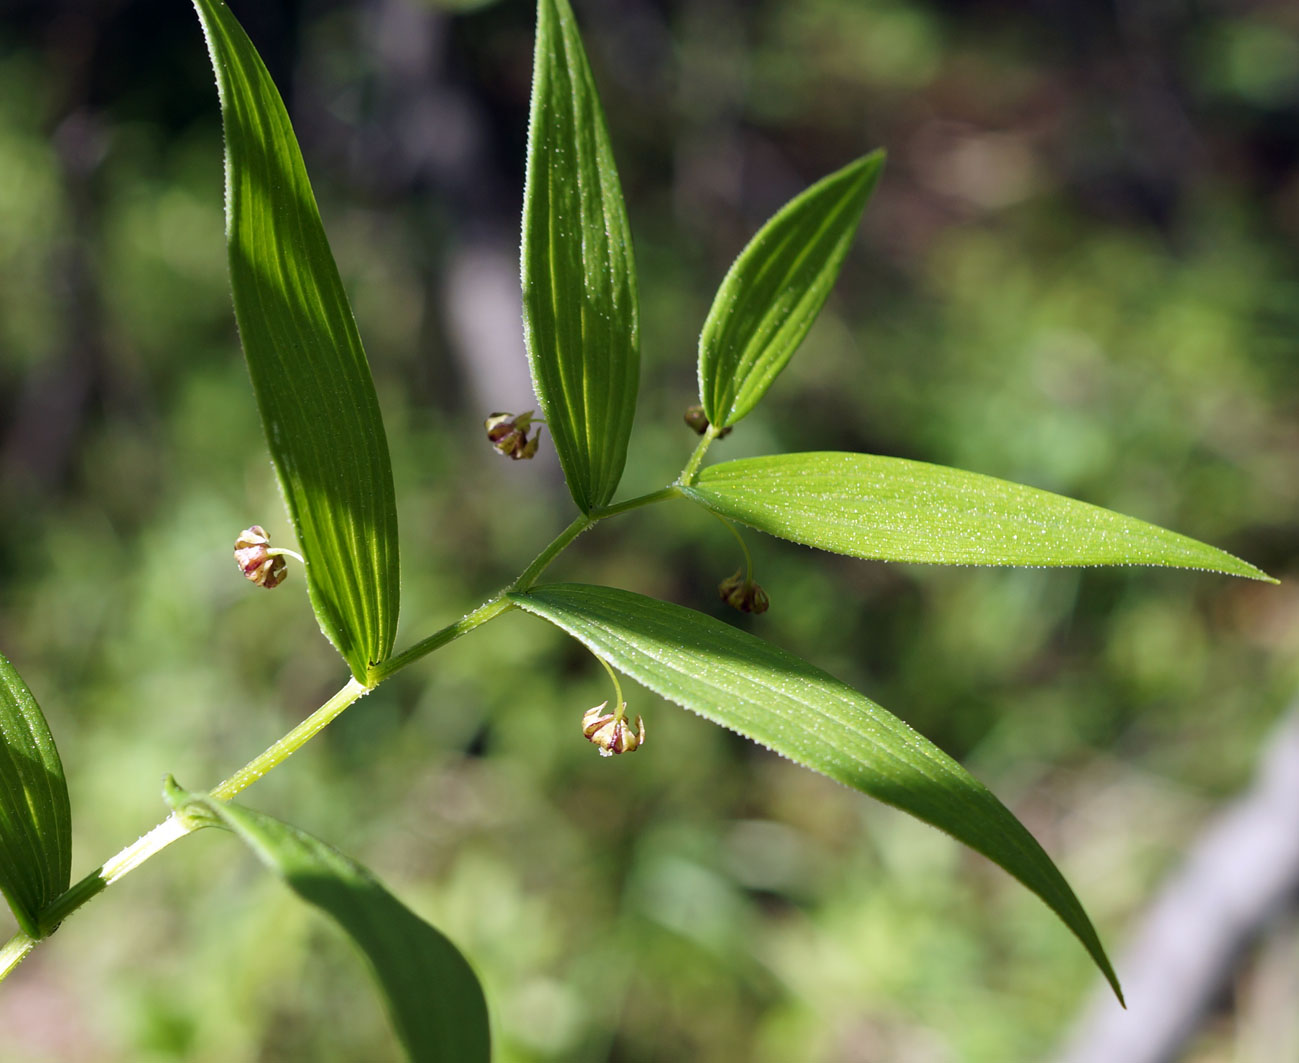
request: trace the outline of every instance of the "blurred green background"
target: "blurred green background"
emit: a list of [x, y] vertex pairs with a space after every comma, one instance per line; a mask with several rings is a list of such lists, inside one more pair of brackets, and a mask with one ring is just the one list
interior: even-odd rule
[[[1280, 587], [1160, 570], [990, 571], [860, 563], [748, 536], [773, 609], [762, 617], [725, 616], [848, 680], [963, 760], [1022, 817], [1065, 871], [1113, 949], [1214, 808], [1245, 785], [1267, 732], [1299, 690], [1299, 13], [1291, 3], [908, 0], [577, 0], [629, 203], [641, 281], [644, 374], [623, 497], [667, 483], [690, 453], [696, 334], [726, 265], [766, 216], [811, 180], [880, 144], [891, 160], [830, 305], [769, 398], [713, 455], [847, 448], [947, 463], [1070, 494], [1215, 542], [1281, 577]], [[355, 855], [464, 948], [486, 980], [501, 1061], [1016, 1061], [1046, 1058], [1097, 981], [1082, 950], [1036, 899], [937, 832], [772, 756], [634, 687], [627, 694], [652, 736], [638, 755], [602, 761], [580, 736], [581, 713], [609, 695], [591, 656], [534, 618], [512, 614], [391, 680], [245, 798]], [[78, 877], [161, 818], [160, 778], [209, 786], [296, 723], [343, 682], [346, 671], [317, 631], [297, 576], [271, 596], [241, 581], [229, 554], [237, 531], [255, 521], [288, 536], [236, 338], [225, 276], [219, 111], [197, 21], [182, 0], [4, 0], [0, 34], [0, 644], [41, 700], [70, 775]], [[404, 610], [399, 648], [454, 618], [509, 580], [572, 515], [551, 450], [529, 464], [502, 461], [482, 437], [487, 412], [531, 406], [517, 305], [517, 233], [531, 58], [532, 4], [398, 0], [232, 2], [286, 95], [375, 374], [392, 446], [402, 529]], [[382, 1008], [348, 943], [212, 830], [166, 852], [72, 919], [0, 989], [0, 1057], [21, 1062], [395, 1059]], [[555, 566], [555, 577], [613, 583], [723, 615], [714, 586], [740, 563], [733, 539], [710, 517], [676, 502], [601, 525]], [[1182, 1058], [1244, 1061], [1241, 1045], [1264, 1043], [1269, 988], [1248, 960]], [[1299, 966], [1294, 912], [1276, 930]]]

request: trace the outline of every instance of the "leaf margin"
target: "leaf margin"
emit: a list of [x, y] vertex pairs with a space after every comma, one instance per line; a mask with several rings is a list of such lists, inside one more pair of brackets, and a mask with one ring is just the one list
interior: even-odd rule
[[[557, 626], [601, 658], [658, 695], [766, 747], [788, 759], [897, 808], [941, 830], [990, 859], [1040, 898], [1077, 938], [1111, 987], [1121, 1005], [1124, 1001], [1121, 985], [1091, 920], [1069, 884], [1044, 849], [1002, 802], [957, 762], [894, 715], [823, 670], [766, 641], [697, 611], [624, 590], [587, 584], [547, 584], [507, 595], [516, 606]], [[970, 821], [964, 816], [953, 817], [950, 824], [935, 820], [900, 801], [865, 786], [808, 761], [770, 737], [759, 737], [726, 717], [726, 710], [689, 703], [688, 697], [642, 664], [628, 664], [614, 635], [604, 642], [574, 625], [572, 596], [593, 594], [629, 608], [648, 608], [670, 616], [666, 629], [672, 631], [674, 643], [686, 617], [696, 625], [694, 647], [700, 646], [698, 630], [703, 627], [725, 642], [749, 648], [800, 673], [818, 678], [840, 694], [866, 704], [868, 716], [907, 737], [932, 763], [944, 768], [984, 805], [985, 809], [1011, 834], [1035, 875], [1014, 868], [993, 852], [970, 839]], [[684, 674], [689, 682], [698, 682], [697, 668]], [[570, 597], [566, 617], [563, 600], [556, 602], [556, 597]], [[650, 659], [663, 668], [663, 659], [646, 653]]]
[[[697, 367], [700, 401], [708, 420], [718, 431], [731, 427], [752, 411], [787, 365], [824, 307], [858, 231], [860, 220], [882, 174], [888, 153], [880, 147], [820, 178], [782, 206], [755, 233], [733, 261], [718, 288], [699, 336]], [[839, 232], [810, 276], [797, 283], [803, 261], [817, 246], [817, 238], [841, 213]], [[763, 288], [758, 285], [768, 271], [782, 266], [781, 253], [788, 257], [790, 244], [801, 246], [777, 283]], [[811, 235], [805, 231], [815, 209], [829, 210]], [[724, 358], [730, 353], [735, 355], [728, 374]], [[737, 343], [736, 332], [742, 336], [747, 323], [748, 337]], [[735, 377], [743, 370], [745, 378], [737, 383]], [[766, 340], [759, 344], [758, 337], [766, 332]]]
[[[69, 887], [71, 879], [71, 806], [63, 767], [50, 727], [34, 695], [11, 661], [0, 652], [0, 848], [5, 858], [0, 861], [0, 889], [22, 931], [34, 940], [44, 937], [39, 918], [43, 910]], [[18, 850], [25, 850], [30, 861], [18, 860]]]
[[[638, 288], [630, 226], [598, 89], [568, 0], [538, 0], [532, 88], [530, 102], [520, 264], [525, 344], [533, 386], [572, 497], [583, 514], [599, 508], [612, 498], [623, 472], [635, 412], [640, 363]], [[581, 158], [596, 178], [581, 181], [582, 162], [578, 163], [577, 227], [583, 225], [584, 191], [594, 186], [603, 226], [592, 228], [593, 245], [602, 250], [608, 270], [592, 269], [586, 255], [587, 231], [561, 247], [571, 253], [576, 246], [581, 283], [564, 286], [554, 278], [557, 245], [553, 238], [540, 249], [538, 233], [543, 226], [549, 235], [557, 222], [553, 212], [539, 219], [551, 202], [550, 190], [555, 184], [542, 159], [557, 146], [540, 140], [541, 129], [567, 118], [576, 136], [559, 147]], [[580, 340], [560, 339], [559, 310], [562, 300], [579, 298]], [[544, 94], [561, 73], [571, 86], [581, 86], [584, 98], [572, 100], [573, 111], [549, 106], [559, 94]], [[607, 276], [611, 278], [608, 295], [617, 319], [601, 330], [600, 319], [611, 320], [587, 297]], [[570, 374], [586, 408], [581, 421], [565, 383]], [[595, 421], [588, 404], [588, 384], [600, 385], [602, 375], [604, 396], [594, 396]], [[544, 249], [550, 269], [534, 268], [534, 253]], [[560, 348], [572, 342], [578, 353], [566, 359]], [[588, 343], [587, 324], [604, 334]], [[538, 189], [545, 175], [546, 203]], [[547, 302], [552, 317], [543, 319]], [[550, 62], [562, 51], [563, 61]]]
[[[216, 79], [224, 133], [226, 227], [230, 280], [240, 338], [281, 493], [303, 553], [308, 594], [321, 631], [342, 656], [356, 680], [365, 682], [372, 666], [388, 659], [394, 646], [400, 603], [399, 549], [396, 504], [388, 445], [373, 381], [348, 298], [331, 251], [298, 142], [281, 97], [255, 47], [223, 0], [192, 0]], [[300, 260], [310, 260], [306, 283], [296, 292], [298, 308], [314, 297], [323, 327], [313, 334], [308, 312], [289, 328], [277, 327], [299, 342], [278, 342], [263, 302], [282, 294], [258, 276], [264, 261], [242, 248], [244, 188], [253, 170], [237, 161], [238, 153], [264, 154], [266, 167], [275, 170], [274, 152], [251, 136], [247, 145], [233, 134], [241, 121], [259, 127], [281, 155], [277, 166], [289, 192], [278, 195], [260, 215], [276, 249], [295, 247]], [[318, 362], [293, 353], [300, 348], [331, 349], [337, 354], [333, 367], [343, 372], [317, 379]], [[339, 477], [339, 439], [347, 441], [349, 462], [358, 472], [348, 483]], [[301, 474], [314, 458], [328, 454], [313, 467], [321, 483], [308, 490]], [[276, 250], [271, 262], [288, 271], [287, 251]], [[235, 68], [243, 71], [248, 92], [236, 91]], [[298, 240], [279, 239], [293, 225]], [[301, 400], [311, 390], [316, 409]]]
[[[678, 485], [682, 496], [704, 509], [770, 535], [807, 546], [861, 559], [925, 564], [1030, 567], [1142, 566], [1214, 572], [1272, 583], [1279, 582], [1250, 563], [1216, 547], [1155, 524], [1061, 494], [980, 473], [909, 459], [847, 452], [813, 451], [735, 459], [706, 466], [690, 484]], [[1041, 511], [1092, 520], [1098, 535], [1114, 537], [1113, 553], [1105, 553], [1100, 545], [1070, 546], [1060, 555], [981, 558], [968, 551], [992, 541], [994, 529], [972, 530], [957, 541], [936, 536], [923, 539], [926, 548], [919, 549], [915, 525], [919, 516], [930, 523], [943, 512], [967, 520], [979, 487], [1006, 499], [1040, 505]], [[921, 480], [949, 496], [929, 505], [918, 491], [911, 502], [886, 500], [874, 510], [878, 519], [889, 521], [890, 542], [902, 545], [891, 549], [854, 547], [851, 536], [868, 534], [868, 528], [843, 518], [865, 497], [851, 488], [870, 479], [885, 486], [880, 491]], [[806, 504], [819, 493], [825, 497], [822, 535], [797, 533], [798, 517], [780, 515], [795, 505], [774, 500], [765, 506], [758, 497], [763, 478], [774, 484], [783, 478], [796, 485], [785, 494]], [[1054, 529], [1025, 511], [1008, 510], [989, 516], [998, 520], [997, 533], [1010, 523], [1016, 549], [1026, 549], [1029, 536], [1037, 534], [1048, 549], [1060, 543]], [[857, 467], [856, 480], [839, 475], [840, 490], [816, 486], [830, 475], [813, 467], [832, 460]], [[1141, 535], [1171, 551], [1165, 555], [1118, 552], [1124, 538]], [[742, 485], [729, 498], [724, 487]], [[955, 551], [947, 556], [938, 556], [938, 549]]]
[[[366, 958], [398, 1035], [411, 1060], [421, 1063], [490, 1063], [490, 1028], [487, 1008], [480, 981], [465, 956], [447, 937], [397, 899], [368, 868], [306, 831], [271, 816], [233, 802], [222, 802], [207, 794], [185, 791], [170, 774], [164, 782], [164, 798], [173, 810], [196, 826], [222, 826], [246, 844], [261, 863], [301, 899], [330, 917]], [[427, 934], [465, 974], [472, 990], [468, 1004], [471, 1023], [447, 1024], [461, 1033], [471, 1025], [468, 1041], [459, 1041], [444, 1051], [435, 1045], [433, 1053], [421, 1036], [422, 1023], [411, 1020], [411, 1007], [402, 1005], [391, 987], [397, 984], [354, 928], [321, 899], [309, 895], [288, 868], [296, 854], [277, 851], [274, 834], [281, 831], [291, 842], [280, 850], [296, 846], [298, 859], [305, 855], [318, 866], [315, 877], [333, 878], [355, 892], [356, 886], [343, 882], [345, 871], [382, 904], [406, 914], [419, 933]], [[456, 1013], [463, 1019], [466, 1001]], [[310, 877], [298, 872], [296, 878]]]

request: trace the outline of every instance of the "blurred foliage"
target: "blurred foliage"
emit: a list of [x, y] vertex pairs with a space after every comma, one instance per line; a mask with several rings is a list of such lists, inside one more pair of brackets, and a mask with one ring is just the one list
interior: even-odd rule
[[[578, 2], [622, 173], [641, 272], [644, 374], [624, 493], [661, 486], [690, 453], [696, 333], [727, 263], [771, 210], [808, 182], [877, 144], [891, 163], [828, 310], [764, 405], [715, 450], [719, 457], [795, 449], [857, 449], [959, 465], [1115, 507], [1232, 550], [1287, 581], [1279, 588], [1155, 570], [988, 571], [863, 564], [750, 537], [771, 612], [740, 622], [856, 685], [963, 760], [1015, 809], [1058, 861], [1112, 945], [1212, 807], [1247, 779], [1260, 739], [1299, 685], [1299, 358], [1299, 19], [1284, 0], [1204, 6], [807, 0]], [[580, 737], [581, 712], [608, 697], [603, 670], [541, 621], [512, 614], [386, 684], [246, 798], [358, 857], [475, 960], [489, 989], [502, 1060], [1006, 1061], [1044, 1056], [1092, 983], [1085, 957], [1036, 899], [936, 833], [638, 692], [628, 695], [654, 735], [637, 757], [602, 761]], [[316, 706], [345, 678], [294, 581], [273, 596], [246, 585], [229, 560], [234, 534], [254, 521], [288, 535], [233, 329], [224, 265], [218, 108], [197, 27], [185, 3], [10, 0], [0, 33], [0, 641], [44, 706], [70, 778], [78, 876], [162, 817], [161, 776], [217, 781]], [[484, 360], [524, 372], [516, 311], [454, 281], [476, 249], [515, 253], [533, 6], [506, 0], [460, 16], [415, 0], [306, 0], [290, 4], [232, 3], [285, 91], [374, 368], [392, 443], [403, 537], [403, 646], [505, 584], [570, 516], [552, 456], [503, 463], [481, 437]], [[66, 924], [0, 991], [6, 1060], [343, 1060], [391, 1058], [396, 1051], [360, 964], [337, 936], [225, 839], [209, 831], [149, 864]], [[675, 502], [599, 527], [555, 567], [556, 577], [609, 582], [723, 614], [714, 586], [738, 565], [734, 543], [712, 518]], [[1187, 1059], [1222, 1060], [1255, 991], [1247, 974]], [[461, 301], [511, 346], [474, 348], [455, 324]]]

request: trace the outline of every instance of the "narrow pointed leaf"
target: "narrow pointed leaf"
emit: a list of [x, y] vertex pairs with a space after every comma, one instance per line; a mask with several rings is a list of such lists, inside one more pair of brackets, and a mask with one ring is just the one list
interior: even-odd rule
[[308, 590], [320, 627], [362, 682], [370, 664], [384, 660], [391, 652], [398, 615], [398, 549], [395, 499], [387, 443], [372, 379], [353, 316], [329, 247], [298, 145], [281, 99], [252, 43], [221, 0], [195, 0], [216, 75], [225, 129], [229, 266], [236, 317], [271, 454], [305, 559]]
[[61, 762], [47, 723], [34, 697], [10, 662], [0, 654], [0, 887], [24, 933], [39, 939], [39, 915], [43, 909], [69, 886], [71, 865], [71, 816], [69, 799]]
[[719, 429], [733, 424], [750, 412], [788, 362], [823, 307], [857, 231], [861, 215], [883, 169], [884, 153], [878, 150], [825, 177], [784, 206], [761, 229], [736, 259], [720, 286], [701, 333], [699, 353], [700, 398], [708, 420]]
[[1045, 566], [1144, 565], [1210, 570], [1260, 580], [1272, 580], [1259, 569], [1221, 550], [1146, 522], [1050, 492], [978, 474], [911, 460], [849, 453], [819, 452], [740, 459], [707, 467], [682, 494], [716, 513], [791, 541], [860, 558], [945, 564]]
[[616, 168], [595, 85], [568, 0], [539, 0], [522, 235], [522, 286], [525, 334], [534, 388], [574, 500], [585, 513], [610, 501], [621, 476], [635, 407], [639, 367], [638, 307], [631, 237]]
[[365, 954], [384, 995], [393, 1023], [410, 1059], [422, 1063], [486, 1063], [490, 1058], [490, 1039], [486, 1003], [476, 975], [456, 947], [437, 930], [406, 908], [365, 868], [308, 833], [252, 809], [181, 791], [169, 778], [166, 796], [171, 805], [182, 813], [226, 827], [243, 840], [267, 868], [278, 874], [295, 893], [333, 918]]
[[655, 692], [790, 759], [914, 815], [990, 858], [1040, 896], [1078, 937], [1118, 994], [1119, 986], [1094, 929], [1069, 885], [1037, 842], [995, 796], [951, 758], [890, 713], [820, 669], [764, 641], [698, 612], [628, 592], [605, 587], [559, 584], [509, 596], [515, 604], [556, 624], [622, 671]]

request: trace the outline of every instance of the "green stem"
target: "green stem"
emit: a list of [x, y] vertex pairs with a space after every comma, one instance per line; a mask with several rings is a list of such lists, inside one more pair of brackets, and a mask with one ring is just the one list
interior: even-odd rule
[[352, 678], [344, 687], [313, 713], [262, 753], [211, 790], [211, 797], [221, 801], [228, 801], [287, 759], [352, 704], [371, 689]]
[[[216, 786], [209, 794], [217, 800], [228, 801], [286, 760], [349, 707], [385, 679], [437, 649], [515, 607], [506, 597], [508, 591], [526, 591], [548, 566], [578, 536], [597, 521], [679, 495], [679, 487], [672, 486], [579, 516], [539, 554], [507, 591], [498, 594], [468, 614], [392, 658], [370, 668], [365, 684], [354, 678], [312, 714], [250, 762]], [[0, 981], [21, 962], [42, 937], [50, 935], [69, 914], [166, 847], [202, 826], [175, 813], [58, 896], [39, 916], [40, 938], [19, 932], [0, 948]], [[616, 675], [613, 679], [621, 707], [621, 695]]]
[[[164, 821], [72, 886], [56, 899], [40, 914], [39, 921], [43, 936], [48, 935], [72, 912], [169, 845], [197, 829], [197, 825], [173, 813]], [[211, 796], [226, 802], [284, 761], [353, 703], [368, 692], [368, 688], [351, 678], [344, 687], [304, 721], [211, 791]], [[14, 937], [0, 954], [0, 976], [17, 964], [30, 948], [20, 940], [21, 935]], [[11, 951], [15, 956], [7, 968], [2, 964]]]
[[680, 495], [679, 486], [673, 485], [619, 503], [595, 509], [591, 513], [580, 515], [541, 552], [508, 589], [509, 592], [526, 592], [561, 552], [569, 546], [574, 539], [601, 520]]
[[43, 936], [50, 934], [71, 913], [164, 848], [195, 829], [174, 814], [111, 858], [100, 867], [77, 882], [51, 903], [39, 916]]
[[20, 931], [0, 948], [0, 982], [9, 975], [37, 944], [38, 940]]
[[696, 477], [704, 456], [714, 440], [719, 436], [720, 430], [714, 425], [710, 424], [703, 435], [675, 484], [681, 487], [687, 487], [692, 485]]
[[515, 606], [505, 599], [503, 591], [460, 619], [417, 643], [401, 653], [371, 668], [369, 675], [371, 689], [403, 668], [478, 627]]
[[739, 544], [744, 556], [746, 568], [746, 583], [751, 584], [753, 580], [753, 566], [750, 552], [744, 540], [739, 531], [731, 521], [719, 514], [709, 510], [714, 516], [726, 526]]
[[600, 508], [592, 512], [591, 517], [593, 522], [672, 498], [680, 497], [681, 493], [679, 485], [673, 484], [661, 489], [621, 502]]
[[510, 591], [522, 592], [528, 590], [549, 564], [575, 539], [592, 525], [596, 518], [586, 514], [581, 514], [543, 550], [514, 582], [510, 587]]
[[612, 680], [615, 692], [615, 708], [614, 713], [616, 721], [621, 721], [625, 711], [625, 703], [617, 675], [607, 661], [597, 654], [597, 658], [604, 667]]
[[[196, 824], [174, 814], [111, 858], [100, 867], [74, 884], [40, 914], [40, 925], [43, 935], [48, 935], [72, 912], [169, 845], [196, 829]], [[369, 691], [365, 686], [351, 678], [343, 688], [306, 719], [262, 753], [210, 791], [216, 800], [228, 801], [265, 774], [283, 762], [358, 699]], [[21, 945], [16, 937], [10, 944], [17, 950]]]

